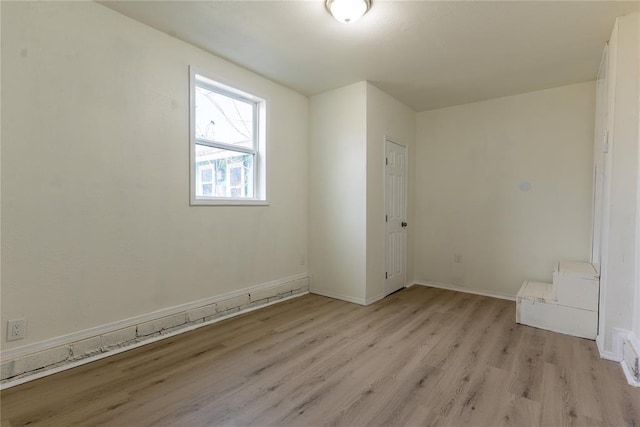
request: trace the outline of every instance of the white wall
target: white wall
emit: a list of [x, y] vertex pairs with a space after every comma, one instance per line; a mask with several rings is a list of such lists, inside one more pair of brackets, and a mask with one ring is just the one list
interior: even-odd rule
[[365, 301], [366, 277], [366, 160], [367, 156], [366, 123], [366, 100], [367, 82], [361, 82], [311, 97], [309, 103], [310, 118], [309, 179], [309, 269], [311, 291], [361, 303]]
[[[592, 154], [595, 93], [594, 82], [574, 85], [420, 113], [417, 117], [415, 256], [415, 280], [439, 282], [514, 296], [525, 279], [550, 282], [555, 261], [560, 259], [589, 261], [592, 200]], [[463, 263], [453, 263], [456, 252], [462, 255]], [[519, 185], [531, 184], [530, 191], [522, 191]]]
[[[309, 243], [311, 291], [366, 305], [384, 296], [385, 235], [384, 208], [384, 170], [385, 136], [391, 137], [396, 142], [409, 148], [409, 181], [412, 181], [415, 137], [415, 113], [409, 108], [367, 82], [360, 82], [355, 84], [310, 97], [310, 218]], [[410, 221], [413, 206], [411, 197], [413, 188], [410, 183], [408, 190]], [[409, 250], [408, 261], [413, 256]], [[411, 273], [406, 280], [411, 282]]]
[[408, 201], [407, 220], [409, 225], [407, 235], [407, 270], [406, 283], [413, 283], [413, 221], [415, 166], [415, 147], [416, 115], [414, 111], [371, 84], [367, 84], [366, 102], [367, 106], [367, 209], [367, 286], [366, 297], [369, 302], [384, 295], [385, 275], [384, 167], [385, 145], [385, 136], [397, 143], [406, 146], [408, 150], [408, 174], [407, 197]]
[[637, 299], [638, 285], [636, 281], [637, 239], [638, 203], [639, 133], [638, 125], [640, 111], [638, 98], [640, 78], [639, 71], [640, 48], [639, 35], [640, 29], [638, 13], [617, 18], [609, 43], [608, 106], [607, 127], [609, 134], [609, 153], [607, 154], [611, 172], [608, 179], [609, 195], [605, 197], [601, 269], [599, 332], [598, 340], [601, 350], [615, 354], [617, 350], [613, 341], [613, 330], [617, 328], [631, 331], [634, 327], [634, 306]]
[[[308, 98], [92, 2], [3, 2], [2, 7], [2, 250], [2, 326], [9, 319], [25, 317], [28, 322], [27, 339], [7, 344], [2, 332], [2, 348], [7, 349], [305, 272], [303, 260], [307, 256], [308, 162]], [[189, 207], [189, 164], [188, 69], [190, 64], [268, 99], [268, 207]]]

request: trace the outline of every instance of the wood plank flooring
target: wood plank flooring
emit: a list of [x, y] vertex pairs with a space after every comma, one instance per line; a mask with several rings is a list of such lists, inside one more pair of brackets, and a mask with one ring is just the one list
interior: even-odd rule
[[640, 426], [640, 390], [627, 386], [619, 364], [600, 359], [594, 342], [515, 324], [515, 302], [417, 286], [399, 292], [371, 306], [363, 307], [315, 295], [301, 297], [3, 391], [0, 396], [2, 427], [30, 425], [63, 426], [203, 426], [207, 425], [360, 426], [384, 425], [433, 426], [558, 426], [563, 425], [616, 426]]

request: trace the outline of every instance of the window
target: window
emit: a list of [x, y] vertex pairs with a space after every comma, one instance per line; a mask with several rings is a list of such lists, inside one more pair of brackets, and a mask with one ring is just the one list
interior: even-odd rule
[[266, 204], [265, 185], [265, 133], [266, 101], [262, 99], [213, 80], [191, 69], [191, 204]]

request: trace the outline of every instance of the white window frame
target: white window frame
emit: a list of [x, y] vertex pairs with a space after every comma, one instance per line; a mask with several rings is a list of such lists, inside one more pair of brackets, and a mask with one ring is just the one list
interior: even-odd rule
[[[267, 99], [235, 88], [237, 87], [222, 82], [219, 78], [213, 77], [190, 65], [189, 69], [190, 97], [190, 118], [189, 122], [190, 130], [190, 204], [194, 206], [211, 205], [235, 205], [239, 206], [246, 205], [251, 206], [268, 205], [266, 187], [266, 117]], [[254, 117], [254, 148], [249, 148], [212, 141], [197, 139], [195, 135], [195, 86], [204, 87], [228, 97], [235, 98], [245, 102], [249, 102], [255, 104]], [[254, 155], [253, 162], [254, 198], [229, 197], [196, 197], [196, 144]]]

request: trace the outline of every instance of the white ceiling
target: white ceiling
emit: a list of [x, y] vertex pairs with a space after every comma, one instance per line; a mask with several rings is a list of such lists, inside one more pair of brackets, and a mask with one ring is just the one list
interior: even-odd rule
[[366, 80], [418, 111], [460, 104], [591, 80], [596, 77], [602, 49], [611, 31], [615, 17], [640, 10], [640, 2], [584, 1], [373, 1], [371, 10], [358, 22], [348, 25], [338, 23], [326, 11], [323, 0], [292, 1], [106, 1], [101, 4], [307, 95], [311, 95], [359, 81]]

